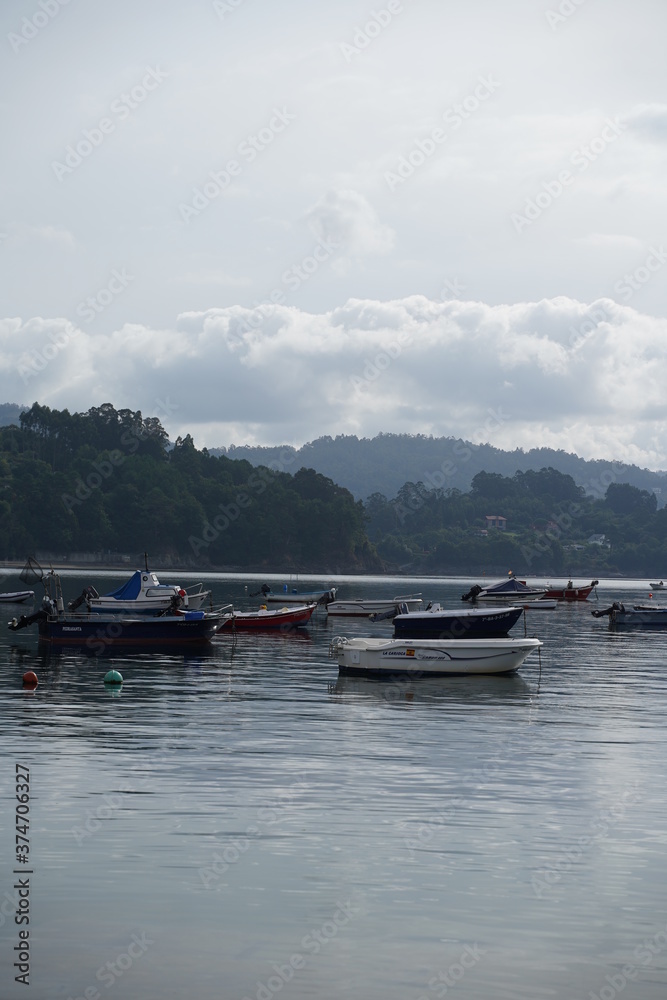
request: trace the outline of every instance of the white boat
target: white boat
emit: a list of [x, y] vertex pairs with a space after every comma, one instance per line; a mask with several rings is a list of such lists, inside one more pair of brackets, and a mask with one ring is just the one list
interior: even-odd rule
[[28, 591], [0, 593], [0, 603], [11, 603], [15, 604], [19, 603], [23, 603], [34, 598], [34, 591], [30, 590]]
[[655, 583], [650, 583], [650, 587], [653, 589], [664, 589], [665, 585], [663, 581], [661, 579], [659, 582]]
[[160, 615], [169, 610], [174, 611], [181, 609], [190, 611], [200, 610], [205, 601], [210, 600], [211, 590], [203, 590], [203, 585], [199, 584], [192, 588], [190, 592], [176, 585], [161, 584], [154, 572], [136, 570], [128, 581], [115, 591], [100, 596], [93, 586], [86, 587], [78, 598], [68, 603], [68, 610], [75, 611], [84, 604], [88, 613]]
[[396, 639], [335, 637], [330, 644], [329, 655], [337, 660], [341, 672], [383, 676], [399, 673], [407, 673], [411, 676], [430, 676], [450, 674], [486, 674], [509, 673], [516, 671], [530, 654], [543, 644], [538, 638], [454, 639]]
[[373, 615], [387, 616], [393, 611], [397, 614], [401, 612], [411, 612], [420, 609], [423, 604], [421, 593], [391, 598], [377, 599], [354, 599], [333, 601], [327, 604], [327, 615], [366, 617]]

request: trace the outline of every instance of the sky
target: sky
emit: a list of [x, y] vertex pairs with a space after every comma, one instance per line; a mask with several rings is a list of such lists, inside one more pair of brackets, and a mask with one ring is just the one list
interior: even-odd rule
[[197, 446], [301, 444], [323, 435], [405, 433], [460, 437], [509, 449], [542, 445], [657, 469], [667, 469], [667, 89], [665, 0], [340, 0], [188, 0], [7, 0], [0, 6], [0, 401], [80, 411], [108, 402], [159, 417], [172, 438], [190, 433]]

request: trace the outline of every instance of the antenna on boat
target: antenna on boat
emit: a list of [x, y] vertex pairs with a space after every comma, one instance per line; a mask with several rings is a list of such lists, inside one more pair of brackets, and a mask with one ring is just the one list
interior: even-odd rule
[[147, 552], [144, 552], [145, 564], [145, 569], [148, 574], [149, 570], [148, 572]]

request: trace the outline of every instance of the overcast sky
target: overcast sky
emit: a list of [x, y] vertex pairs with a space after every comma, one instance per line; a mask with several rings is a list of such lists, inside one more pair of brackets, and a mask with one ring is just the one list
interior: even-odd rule
[[106, 401], [159, 417], [172, 437], [190, 432], [198, 445], [303, 443], [324, 434], [402, 432], [458, 436], [511, 449], [543, 443], [581, 454], [667, 469], [667, 93], [665, 0], [322, 0], [67, 0], [5, 0], [0, 8], [0, 109], [3, 149], [0, 165], [0, 400], [81, 410]]

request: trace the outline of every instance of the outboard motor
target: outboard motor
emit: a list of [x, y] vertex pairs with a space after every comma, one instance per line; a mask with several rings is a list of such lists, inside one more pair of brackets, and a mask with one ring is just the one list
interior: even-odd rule
[[83, 604], [87, 602], [92, 598], [98, 598], [99, 594], [94, 587], [89, 586], [84, 588], [80, 596], [76, 599], [68, 603], [68, 609], [71, 611], [75, 611]]
[[44, 609], [42, 609], [29, 616], [21, 615], [19, 619], [13, 618], [8, 624], [9, 630], [16, 631], [23, 629], [38, 621], [46, 620], [48, 617], [48, 612]]
[[482, 592], [483, 588], [478, 585], [474, 585], [467, 594], [462, 595], [461, 599], [464, 601], [472, 601], [472, 603], [475, 603], [477, 596]]

